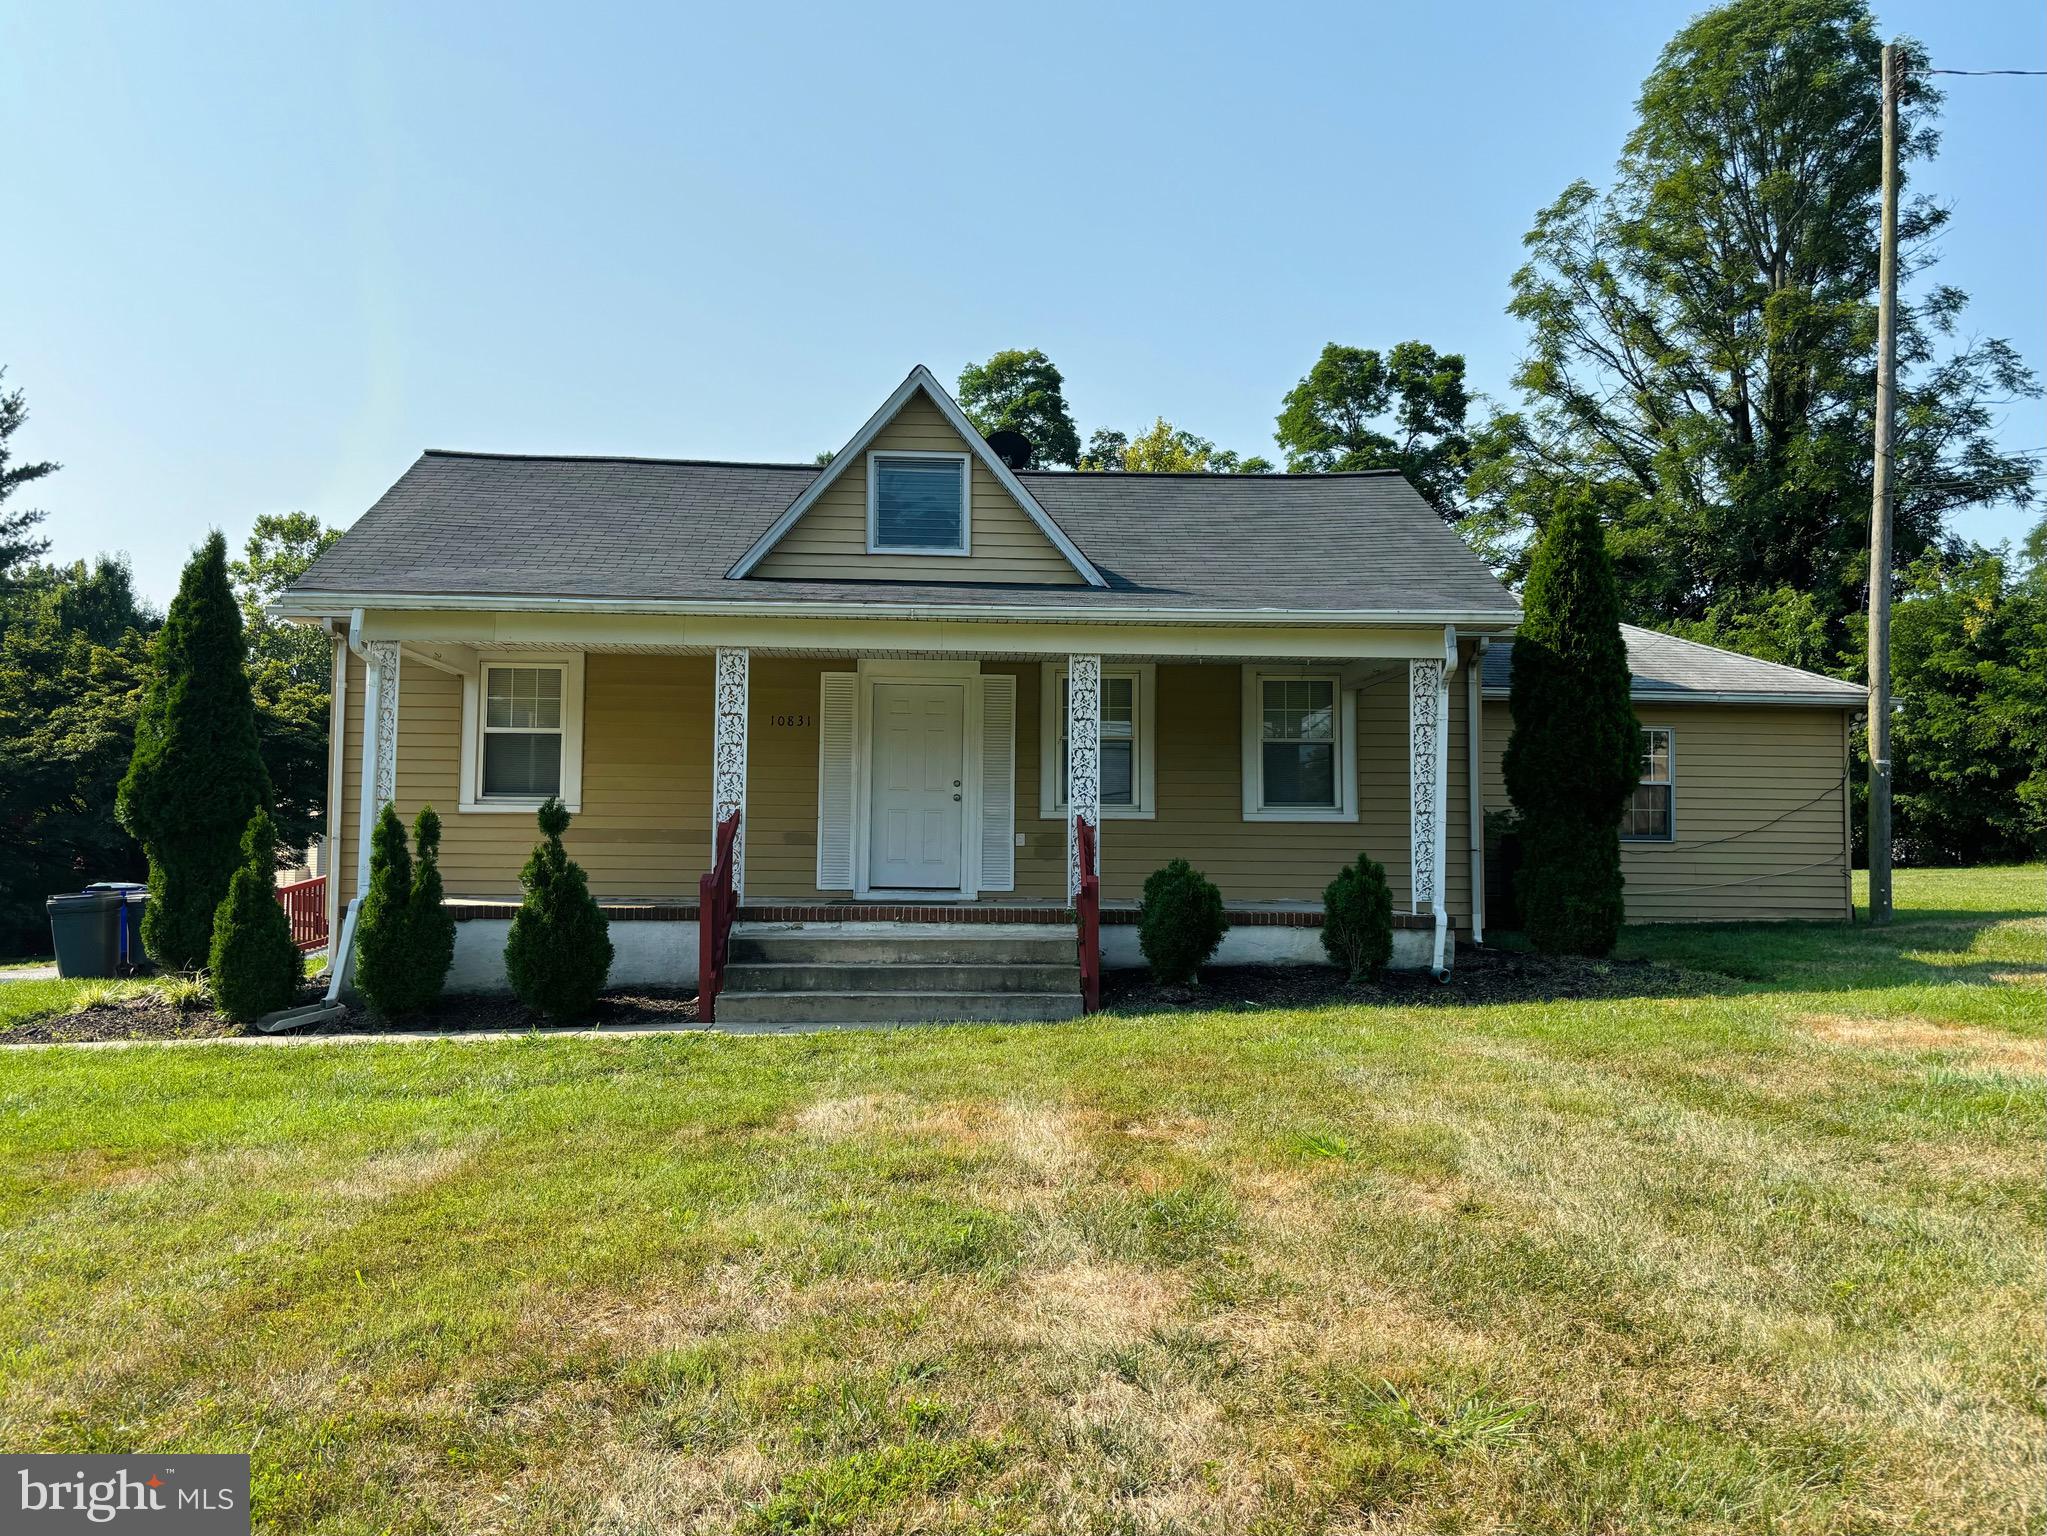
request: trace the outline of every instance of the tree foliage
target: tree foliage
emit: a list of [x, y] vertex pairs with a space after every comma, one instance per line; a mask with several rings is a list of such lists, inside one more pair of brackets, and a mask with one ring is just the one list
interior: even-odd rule
[[260, 514], [239, 558], [229, 565], [248, 643], [250, 681], [257, 714], [259, 749], [272, 786], [272, 808], [281, 846], [301, 850], [324, 833], [332, 675], [331, 639], [321, 628], [275, 622], [265, 609], [341, 536], [338, 529], [326, 528], [310, 513]]
[[[1671, 41], [1640, 93], [1637, 122], [1608, 191], [1577, 181], [1536, 219], [1509, 310], [1529, 325], [1529, 352], [1515, 379], [1524, 408], [1496, 416], [1475, 441], [1472, 486], [1475, 541], [1512, 573], [1524, 567], [1529, 539], [1564, 488], [1586, 486], [1607, 530], [1627, 617], [1737, 644], [1786, 592], [1806, 595], [1829, 652], [1842, 652], [1867, 585], [1880, 157], [1880, 41], [1863, 0], [1738, 0], [1698, 17]], [[1896, 547], [1903, 564], [1947, 545], [1943, 519], [1956, 507], [2031, 499], [2030, 467], [1995, 447], [1993, 405], [2039, 392], [2036, 379], [2004, 340], [1951, 341], [1967, 300], [1955, 288], [1924, 282], [1947, 210], [1918, 197], [1900, 210], [1909, 297], [1901, 303]], [[1919, 68], [1907, 68], [1901, 99], [1903, 163], [1922, 163], [1936, 152], [1935, 94]]]
[[958, 377], [957, 399], [964, 413], [984, 437], [1002, 428], [1021, 432], [1033, 445], [1035, 467], [1076, 467], [1080, 457], [1080, 440], [1063, 392], [1063, 375], [1042, 350], [1007, 349], [994, 354], [986, 363], [966, 365]]
[[140, 847], [108, 812], [133, 753], [134, 725], [148, 668], [148, 632], [157, 620], [136, 602], [125, 563], [104, 558], [94, 566], [32, 566], [10, 592], [0, 593], [0, 956], [44, 952], [49, 943], [44, 896], [97, 880], [142, 879], [147, 870]]
[[243, 1024], [290, 1005], [299, 992], [303, 976], [303, 962], [291, 936], [290, 921], [276, 895], [275, 868], [276, 831], [267, 812], [259, 809], [249, 821], [240, 846], [241, 857], [214, 917], [208, 967], [214, 999], [220, 1011]]
[[48, 541], [36, 532], [47, 514], [36, 508], [7, 508], [6, 503], [15, 491], [52, 473], [60, 466], [48, 461], [16, 462], [11, 445], [12, 437], [29, 417], [23, 392], [4, 388], [5, 368], [0, 368], [0, 594], [7, 591], [21, 567], [41, 556], [48, 549]]
[[1393, 942], [1392, 898], [1383, 866], [1362, 852], [1355, 863], [1342, 870], [1323, 892], [1324, 919], [1320, 940], [1329, 959], [1355, 981], [1376, 978], [1391, 961]]
[[1139, 918], [1139, 943], [1154, 978], [1162, 984], [1183, 985], [1197, 981], [1201, 967], [1213, 956], [1229, 928], [1220, 889], [1185, 859], [1175, 859], [1150, 874], [1144, 881]]
[[1120, 433], [1098, 430], [1091, 439], [1089, 452], [1080, 465], [1081, 469], [1141, 473], [1186, 473], [1251, 474], [1269, 473], [1273, 467], [1270, 461], [1260, 456], [1244, 457], [1230, 450], [1218, 450], [1213, 443], [1158, 417], [1152, 426], [1131, 439]]
[[383, 805], [372, 831], [369, 882], [356, 918], [353, 983], [378, 1014], [393, 1018], [421, 1007], [416, 925], [411, 912], [415, 873], [403, 823], [391, 804]]
[[168, 968], [192, 968], [206, 963], [214, 916], [238, 862], [241, 836], [255, 810], [268, 806], [271, 791], [259, 750], [240, 614], [228, 582], [225, 541], [216, 530], [188, 562], [168, 615], [152, 646], [150, 675], [135, 728], [135, 751], [116, 798], [120, 823], [142, 843], [149, 861], [151, 896], [141, 927], [150, 958]]
[[1421, 341], [1406, 341], [1382, 356], [1378, 351], [1329, 343], [1308, 373], [1285, 397], [1275, 433], [1290, 473], [1323, 473], [1380, 469], [1398, 469], [1446, 520], [1455, 521], [1463, 512], [1462, 489], [1468, 470], [1471, 443], [1465, 429], [1469, 404], [1463, 356], [1441, 353]]
[[604, 988], [614, 952], [608, 933], [608, 922], [589, 892], [585, 872], [567, 854], [562, 840], [571, 816], [558, 799], [550, 798], [537, 811], [542, 838], [521, 872], [522, 902], [513, 919], [505, 953], [508, 973], [515, 992], [527, 1005], [553, 1019], [570, 1019], [586, 1014]]
[[1523, 619], [1515, 640], [1510, 705], [1513, 726], [1502, 760], [1506, 785], [1521, 822], [1522, 862], [1516, 893], [1527, 935], [1543, 951], [1599, 955], [1611, 952], [1624, 916], [1618, 822], [1638, 779], [1640, 750], [1615, 579], [1593, 502], [1582, 497], [1564, 502], [1551, 514], [1534, 555], [1523, 596]]
[[1894, 828], [1897, 856], [1906, 863], [1946, 863], [2038, 859], [2047, 849], [2047, 572], [2036, 566], [2016, 576], [2004, 555], [1977, 550], [1960, 559], [1924, 558], [1907, 572], [1905, 594], [1893, 609], [1894, 763]]
[[442, 822], [430, 804], [422, 807], [413, 826], [414, 864], [409, 909], [413, 933], [411, 946], [419, 974], [419, 991], [422, 1007], [439, 998], [453, 959], [456, 931], [453, 914], [446, 907], [444, 889], [438, 866]]

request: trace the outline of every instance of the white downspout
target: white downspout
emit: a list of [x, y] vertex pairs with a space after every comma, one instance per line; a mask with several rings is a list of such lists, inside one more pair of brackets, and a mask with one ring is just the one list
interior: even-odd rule
[[1472, 938], [1474, 945], [1483, 943], [1485, 911], [1485, 839], [1483, 822], [1482, 763], [1482, 678], [1483, 660], [1489, 648], [1489, 638], [1481, 636], [1477, 641], [1475, 654], [1466, 674], [1467, 715], [1467, 772]]
[[[355, 929], [365, 881], [361, 875], [367, 861], [368, 813], [359, 814], [356, 888], [344, 914], [329, 967], [330, 982], [324, 1000], [338, 1005], [352, 970]], [[365, 664], [365, 744], [367, 752], [372, 731], [370, 720], [372, 701], [368, 694], [369, 660], [362, 638], [364, 611], [358, 607], [352, 611], [347, 626], [345, 651], [336, 653], [343, 666], [336, 683], [345, 680], [346, 652], [351, 652]], [[345, 762], [346, 699], [342, 694], [339, 714], [344, 734], [332, 761]], [[374, 795], [373, 777], [366, 761], [361, 793], [365, 801]], [[336, 882], [338, 892], [339, 864], [331, 863], [329, 879]]]

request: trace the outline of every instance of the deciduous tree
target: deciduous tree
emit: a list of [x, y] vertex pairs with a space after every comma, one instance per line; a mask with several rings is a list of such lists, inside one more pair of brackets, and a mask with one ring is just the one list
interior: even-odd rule
[[1033, 444], [1035, 467], [1076, 467], [1080, 456], [1080, 440], [1063, 392], [1063, 376], [1043, 351], [1010, 349], [997, 352], [986, 363], [966, 365], [959, 375], [957, 397], [963, 412], [984, 436], [1004, 428], [1020, 432]]
[[1462, 492], [1469, 465], [1470, 443], [1465, 427], [1469, 403], [1462, 355], [1440, 353], [1418, 340], [1398, 344], [1387, 353], [1330, 343], [1307, 374], [1285, 397], [1275, 433], [1290, 473], [1322, 473], [1378, 469], [1398, 469], [1446, 520], [1455, 521], [1463, 512]]

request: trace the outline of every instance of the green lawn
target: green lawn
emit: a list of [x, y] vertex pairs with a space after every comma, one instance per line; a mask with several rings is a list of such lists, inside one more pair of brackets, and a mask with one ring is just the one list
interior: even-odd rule
[[0, 1053], [0, 1446], [15, 1450], [254, 1449], [257, 1528], [269, 1531], [715, 1532], [2040, 1531], [2047, 1245], [2043, 871], [1906, 873], [1895, 927], [1643, 929], [1625, 947], [1708, 975], [1683, 997], [1491, 1007], [1098, 1017], [1083, 1024], [749, 1039], [691, 1036], [338, 1046], [71, 1048]]

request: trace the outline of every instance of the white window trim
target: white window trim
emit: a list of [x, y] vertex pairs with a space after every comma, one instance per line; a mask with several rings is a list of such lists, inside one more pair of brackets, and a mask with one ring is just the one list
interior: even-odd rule
[[1668, 832], [1661, 836], [1632, 835], [1624, 831], [1619, 834], [1622, 844], [1644, 847], [1669, 847], [1677, 842], [1676, 763], [1675, 729], [1666, 725], [1638, 725], [1641, 733], [1660, 732], [1667, 737], [1666, 759], [1667, 780], [1644, 780], [1640, 782], [1667, 785], [1669, 806]]
[[480, 793], [483, 738], [482, 721], [483, 672], [489, 667], [544, 666], [559, 668], [563, 675], [561, 801], [572, 814], [581, 812], [585, 657], [582, 652], [540, 651], [481, 652], [475, 667], [462, 674], [462, 748], [459, 775], [458, 810], [467, 814], [530, 814], [544, 801], [539, 797], [483, 797]]
[[[966, 557], [972, 554], [972, 457], [969, 452], [875, 449], [867, 454], [867, 553], [955, 557]], [[878, 520], [878, 461], [883, 458], [949, 460], [961, 465], [961, 512], [962, 542], [959, 548], [898, 545], [880, 543]]]
[[[1357, 719], [1356, 692], [1344, 686], [1341, 672], [1334, 669], [1246, 666], [1243, 670], [1241, 732], [1242, 764], [1242, 816], [1245, 821], [1297, 823], [1358, 821]], [[1267, 682], [1301, 680], [1330, 682], [1339, 707], [1335, 761], [1338, 802], [1332, 807], [1269, 806], [1264, 803], [1262, 740], [1262, 686]]]
[[[1100, 805], [1102, 819], [1156, 820], [1156, 663], [1124, 665], [1106, 665], [1101, 669], [1104, 683], [1111, 677], [1131, 677], [1133, 682], [1135, 760], [1133, 778], [1134, 803], [1129, 806]], [[1061, 693], [1068, 666], [1047, 663], [1041, 666], [1039, 739], [1040, 753], [1039, 819], [1064, 822], [1067, 814], [1060, 764], [1059, 745], [1063, 720]]]

